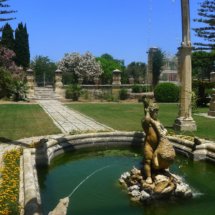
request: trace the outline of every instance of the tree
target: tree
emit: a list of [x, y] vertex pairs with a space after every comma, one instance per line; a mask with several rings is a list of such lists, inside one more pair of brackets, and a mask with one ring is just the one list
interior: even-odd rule
[[132, 76], [134, 78], [134, 82], [137, 83], [138, 83], [138, 78], [141, 77], [145, 77], [146, 75], [146, 64], [142, 62], [131, 62], [131, 63], [127, 65], [126, 72], [128, 76]]
[[12, 50], [14, 50], [14, 41], [13, 30], [9, 24], [7, 22], [3, 28], [2, 34], [2, 38], [0, 44], [4, 47], [8, 48]]
[[27, 30], [26, 23], [24, 28], [22, 22], [18, 24], [18, 28], [15, 31], [15, 48], [14, 50], [16, 54], [15, 61], [18, 66], [22, 66], [24, 69], [24, 70], [29, 67], [30, 61], [30, 57], [29, 46]]
[[5, 70], [10, 72], [11, 73], [15, 74], [18, 73], [18, 68], [12, 59], [15, 57], [15, 53], [11, 50], [8, 49], [4, 47], [0, 47], [0, 67], [4, 68]]
[[164, 66], [165, 62], [163, 60], [165, 56], [165, 52], [163, 52], [160, 48], [154, 53], [153, 58], [153, 63], [152, 61], [153, 70], [152, 68], [153, 78], [153, 88], [157, 85], [159, 81], [159, 77], [162, 71], [162, 67]]
[[193, 77], [197, 78], [200, 81], [204, 80], [206, 78], [210, 80], [210, 74], [215, 68], [214, 64], [215, 56], [215, 52], [197, 51], [196, 51], [192, 53], [192, 73]]
[[30, 68], [34, 70], [35, 71], [35, 75], [36, 77], [41, 76], [45, 75], [44, 74], [45, 72], [46, 76], [49, 76], [54, 77], [55, 73], [54, 72], [57, 68], [56, 64], [50, 61], [51, 60], [47, 57], [49, 56], [44, 57], [40, 55], [38, 56], [36, 55], [33, 59], [30, 64]]
[[92, 80], [93, 77], [99, 77], [103, 72], [101, 68], [101, 65], [99, 61], [97, 63], [95, 58], [91, 53], [87, 52], [83, 55], [78, 54], [80, 53], [74, 52], [70, 54], [65, 54], [64, 58], [57, 62], [57, 67], [65, 73], [69, 74], [73, 74], [72, 75], [73, 82], [77, 82], [77, 79], [83, 77], [81, 78], [85, 78], [85, 80]]
[[122, 84], [126, 84], [128, 81], [128, 80], [125, 70], [126, 68], [124, 64], [124, 60], [122, 60], [114, 59], [113, 56], [107, 53], [103, 54], [101, 56], [102, 59], [103, 57], [105, 60], [115, 62], [115, 63], [120, 65], [121, 69], [120, 68], [121, 72], [121, 82]]
[[199, 38], [204, 38], [205, 41], [209, 41], [206, 43], [194, 43], [194, 45], [200, 46], [195, 50], [214, 50], [215, 48], [215, 43], [214, 45], [215, 39], [215, 0], [212, 1], [206, 0], [202, 3], [199, 3], [201, 8], [197, 10], [199, 11], [198, 15], [202, 17], [203, 17], [203, 19], [201, 18], [192, 20], [195, 22], [197, 22], [208, 25], [207, 26], [207, 27], [194, 28], [192, 29], [196, 32], [196, 36], [201, 37]]
[[[10, 10], [11, 11], [4, 10], [0, 10], [0, 14], [4, 14], [15, 13], [18, 11]], [[6, 4], [2, 4], [7, 1], [9, 0], [0, 0], [0, 7], [10, 7], [10, 6]], [[2, 22], [5, 21], [9, 21], [17, 18], [0, 18], [1, 23]], [[3, 28], [4, 27], [0, 28], [0, 31], [4, 30], [3, 29]]]
[[103, 84], [111, 84], [112, 79], [113, 77], [113, 73], [112, 71], [116, 69], [121, 70], [121, 69], [120, 65], [114, 62], [115, 61], [110, 61], [105, 59], [101, 57], [96, 57], [96, 60], [97, 62], [100, 61], [103, 72], [104, 71], [101, 76], [102, 85]]

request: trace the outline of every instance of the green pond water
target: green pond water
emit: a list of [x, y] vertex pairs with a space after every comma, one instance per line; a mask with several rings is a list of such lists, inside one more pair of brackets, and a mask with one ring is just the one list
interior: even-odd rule
[[157, 215], [165, 215], [169, 214], [174, 215], [194, 215], [198, 214], [211, 215], [215, 213], [215, 165], [204, 162], [194, 162], [177, 154], [174, 164], [170, 167], [170, 171], [174, 174], [180, 176], [182, 180], [190, 186], [194, 194], [194, 198], [176, 203], [159, 202], [158, 204], [148, 205], [140, 205], [130, 201], [125, 189], [117, 183], [122, 173], [129, 171], [133, 165], [138, 164], [141, 160], [140, 148], [130, 149], [132, 148], [102, 148], [104, 149], [93, 148], [84, 150], [72, 151], [58, 156], [53, 159], [50, 166], [38, 168], [38, 175], [44, 213], [46, 215], [56, 207], [60, 199], [67, 197], [84, 179], [95, 171], [105, 167], [103, 170], [97, 172], [89, 178], [71, 195], [67, 215]]

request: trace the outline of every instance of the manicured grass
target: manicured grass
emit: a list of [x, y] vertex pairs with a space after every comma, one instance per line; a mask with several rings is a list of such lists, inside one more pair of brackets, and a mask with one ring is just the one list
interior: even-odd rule
[[17, 104], [1, 104], [0, 107], [0, 142], [7, 142], [16, 140], [21, 138], [28, 137], [44, 135], [61, 133], [61, 130], [54, 124], [52, 120], [44, 111], [39, 105]]
[[[144, 118], [144, 111], [143, 104], [117, 104], [113, 103], [107, 104], [92, 104], [68, 104], [67, 106], [79, 111], [101, 123], [105, 124], [117, 130], [142, 131], [141, 123], [141, 119]], [[183, 133], [192, 136], [196, 136], [207, 139], [211, 140], [215, 140], [215, 119], [209, 119], [204, 117], [192, 115], [197, 124], [197, 131], [191, 132], [183, 132]], [[159, 119], [169, 132], [174, 132], [178, 134], [182, 133], [182, 132], [178, 132], [173, 130], [173, 124], [178, 115], [179, 108], [177, 104], [158, 104], [160, 108], [159, 115]], [[208, 112], [209, 108], [199, 108], [198, 111], [201, 112]]]

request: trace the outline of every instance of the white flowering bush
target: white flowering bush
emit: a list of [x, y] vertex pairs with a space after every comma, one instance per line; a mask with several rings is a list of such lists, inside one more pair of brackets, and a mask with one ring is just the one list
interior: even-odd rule
[[76, 52], [74, 52], [70, 54], [65, 54], [64, 58], [57, 62], [57, 67], [65, 73], [69, 73], [74, 75], [74, 74], [80, 78], [86, 78], [87, 80], [91, 79], [95, 77], [100, 77], [103, 72], [101, 66], [100, 61], [96, 62], [96, 60], [94, 56], [91, 53], [87, 52], [83, 55], [80, 54]]

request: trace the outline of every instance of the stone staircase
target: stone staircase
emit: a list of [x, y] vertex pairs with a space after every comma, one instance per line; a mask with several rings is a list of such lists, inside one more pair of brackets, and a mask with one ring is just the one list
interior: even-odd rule
[[36, 87], [34, 90], [34, 95], [29, 97], [27, 97], [31, 100], [57, 100], [64, 99], [60, 96], [55, 94], [55, 92], [53, 88], [51, 87], [49, 88], [45, 87], [47, 88], [40, 87]]

